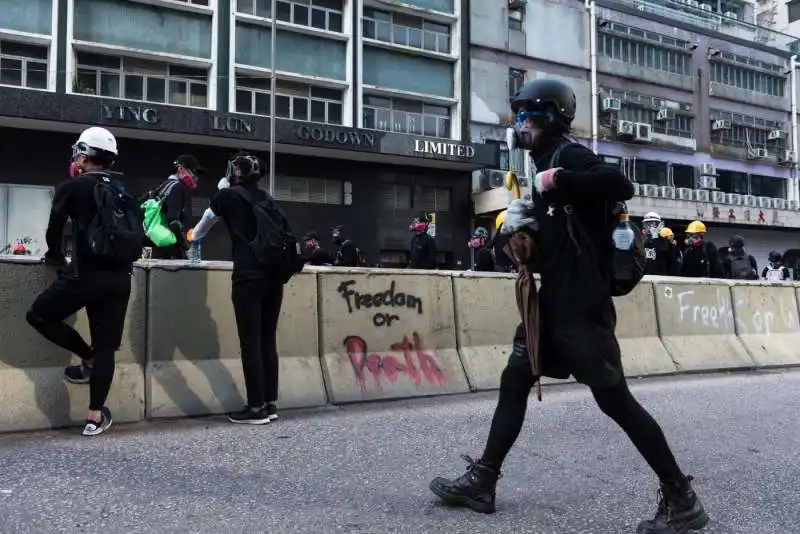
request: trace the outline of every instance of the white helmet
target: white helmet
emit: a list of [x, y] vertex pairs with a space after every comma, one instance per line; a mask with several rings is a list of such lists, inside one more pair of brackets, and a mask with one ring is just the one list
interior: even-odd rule
[[644, 233], [650, 236], [650, 238], [655, 239], [659, 237], [660, 230], [664, 227], [664, 223], [659, 214], [655, 212], [649, 212], [644, 215], [642, 222], [642, 228]]
[[660, 215], [655, 212], [649, 212], [645, 214], [643, 218], [643, 222], [661, 222], [662, 219], [661, 219]]
[[89, 127], [82, 132], [79, 137], [73, 148], [79, 153], [90, 155], [86, 149], [92, 149], [109, 153], [117, 157], [118, 153], [117, 142], [113, 134], [109, 131], [100, 127]]

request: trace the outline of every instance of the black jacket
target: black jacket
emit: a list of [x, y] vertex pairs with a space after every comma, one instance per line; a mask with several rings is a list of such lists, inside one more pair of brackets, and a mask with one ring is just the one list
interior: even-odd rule
[[652, 275], [669, 276], [673, 276], [678, 274], [680, 270], [680, 258], [678, 248], [671, 240], [660, 237], [654, 239], [650, 238], [646, 239], [644, 245], [645, 256], [647, 261], [646, 266], [646, 274]]
[[681, 267], [680, 275], [685, 277], [710, 278], [716, 278], [720, 279], [725, 277], [718, 256], [718, 249], [712, 242], [704, 241], [700, 246], [688, 246], [684, 252]]
[[358, 267], [362, 266], [360, 252], [355, 243], [351, 240], [348, 239], [341, 243], [341, 244], [337, 250], [335, 260], [334, 262], [336, 266], [349, 267]]
[[485, 246], [475, 249], [475, 271], [495, 271], [495, 261], [490, 249]]
[[[556, 165], [563, 168], [556, 176], [556, 188], [533, 196], [535, 217], [539, 224], [538, 239], [539, 271], [541, 275], [541, 288], [539, 294], [541, 315], [540, 348], [542, 375], [565, 379], [571, 373], [577, 381], [593, 387], [606, 387], [616, 385], [622, 377], [621, 356], [615, 333], [616, 314], [611, 293], [612, 260], [613, 256], [612, 233], [618, 221], [612, 212], [618, 202], [629, 200], [633, 195], [633, 185], [618, 168], [606, 164], [585, 146], [572, 144], [562, 149]], [[549, 169], [554, 152], [565, 142], [563, 138], [544, 140], [532, 154], [537, 171]]]
[[415, 269], [433, 269], [437, 268], [435, 239], [426, 233], [421, 233], [413, 236], [411, 240], [410, 251], [410, 268]]
[[724, 277], [730, 279], [734, 278], [732, 262], [739, 259], [745, 259], [750, 264], [751, 272], [746, 279], [751, 280], [759, 280], [757, 262], [753, 256], [746, 253], [741, 249], [731, 249], [730, 254], [722, 261], [722, 270]]

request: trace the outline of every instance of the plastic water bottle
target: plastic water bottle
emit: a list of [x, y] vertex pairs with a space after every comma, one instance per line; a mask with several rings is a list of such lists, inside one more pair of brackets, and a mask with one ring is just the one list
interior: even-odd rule
[[189, 264], [200, 264], [202, 260], [202, 255], [201, 253], [202, 245], [201, 241], [193, 241], [190, 247], [188, 255], [189, 257]]
[[629, 221], [630, 217], [629, 213], [621, 213], [619, 216], [619, 222], [612, 234], [613, 243], [616, 249], [622, 251], [628, 251], [633, 248], [635, 237], [634, 231]]

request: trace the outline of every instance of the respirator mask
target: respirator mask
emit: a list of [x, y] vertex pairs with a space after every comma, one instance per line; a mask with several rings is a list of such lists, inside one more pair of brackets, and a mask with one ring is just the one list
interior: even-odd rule
[[522, 110], [518, 113], [516, 118], [516, 122], [514, 126], [507, 128], [506, 133], [506, 144], [509, 150], [519, 149], [530, 150], [534, 149], [537, 136], [542, 132], [542, 128], [536, 124], [549, 120], [549, 115], [543, 112]]
[[477, 249], [482, 248], [483, 244], [484, 246], [484, 241], [482, 237], [473, 237], [468, 243], [468, 247], [472, 249]]

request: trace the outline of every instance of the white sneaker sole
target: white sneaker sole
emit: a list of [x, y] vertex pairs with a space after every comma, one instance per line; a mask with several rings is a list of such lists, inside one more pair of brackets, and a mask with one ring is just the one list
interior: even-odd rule
[[262, 419], [256, 419], [238, 420], [233, 418], [229, 416], [228, 419], [231, 423], [237, 424], [258, 425], [264, 425], [270, 423], [270, 419], [269, 417]]

